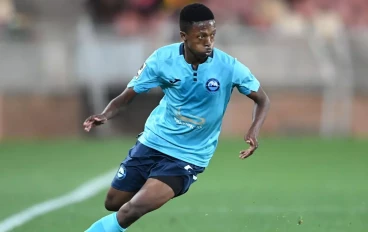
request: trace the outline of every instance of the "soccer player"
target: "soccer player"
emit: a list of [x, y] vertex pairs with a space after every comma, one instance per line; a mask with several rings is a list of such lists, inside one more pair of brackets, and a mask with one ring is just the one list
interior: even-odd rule
[[90, 226], [87, 232], [117, 232], [126, 231], [129, 226], [144, 215], [159, 208], [171, 199], [185, 194], [193, 183], [197, 180], [197, 176], [205, 170], [218, 144], [218, 139], [224, 114], [234, 88], [254, 101], [255, 105], [253, 116], [253, 123], [244, 138], [249, 145], [248, 149], [240, 152], [240, 159], [248, 158], [258, 147], [257, 137], [267, 114], [270, 104], [267, 96], [260, 86], [259, 82], [249, 69], [237, 60], [224, 52], [214, 48], [214, 43], [216, 31], [214, 15], [209, 8], [202, 4], [195, 3], [185, 6], [180, 12], [180, 34], [183, 42], [173, 44], [159, 48], [151, 54], [121, 94], [111, 101], [101, 114], [90, 116], [84, 123], [85, 130], [89, 132], [91, 128], [102, 124], [114, 117], [120, 109], [132, 102], [135, 96], [156, 87], [160, 87], [165, 94], [163, 98], [147, 119], [144, 130], [139, 136], [137, 141], [121, 164], [113, 180], [105, 201], [106, 210], [115, 212], [102, 218]]

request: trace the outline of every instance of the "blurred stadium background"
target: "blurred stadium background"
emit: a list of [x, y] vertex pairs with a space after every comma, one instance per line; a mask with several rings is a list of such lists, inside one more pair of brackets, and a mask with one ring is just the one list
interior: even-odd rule
[[[368, 124], [366, 118], [368, 114], [368, 0], [208, 0], [204, 1], [215, 13], [218, 31], [216, 46], [234, 56], [247, 65], [258, 78], [271, 98], [272, 107], [260, 137], [260, 148], [256, 156], [242, 162], [237, 160], [237, 152], [245, 146], [241, 139], [251, 122], [251, 101], [237, 93], [233, 95], [224, 120], [219, 150], [210, 166], [186, 196], [176, 200], [131, 227], [131, 231], [263, 231], [306, 231], [363, 232], [367, 229], [368, 208], [366, 197], [368, 193]], [[104, 126], [88, 134], [83, 132], [82, 123], [88, 115], [101, 112], [107, 103], [123, 90], [149, 54], [159, 46], [180, 41], [177, 16], [181, 7], [194, 1], [185, 0], [0, 0], [0, 232], [3, 220], [9, 216], [37, 203], [65, 194], [87, 181], [117, 167], [134, 141], [134, 136], [141, 131], [148, 115], [162, 97], [162, 93], [159, 89], [138, 97], [128, 110]], [[15, 231], [82, 231], [94, 221], [107, 213], [103, 207], [104, 191], [82, 203], [71, 205], [39, 217], [13, 230]]]

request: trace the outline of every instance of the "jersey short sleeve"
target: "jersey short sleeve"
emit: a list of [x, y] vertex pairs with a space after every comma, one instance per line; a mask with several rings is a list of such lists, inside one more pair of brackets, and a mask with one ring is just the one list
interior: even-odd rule
[[133, 78], [128, 84], [127, 88], [133, 88], [133, 90], [137, 93], [142, 93], [147, 92], [151, 89], [156, 87], [161, 86], [161, 82], [158, 72], [159, 74], [159, 61], [157, 57], [157, 51], [155, 51], [155, 52], [151, 54], [138, 71], [136, 75]]
[[260, 83], [247, 67], [237, 60], [235, 60], [233, 75], [232, 79], [233, 83], [233, 87], [237, 88], [239, 92], [245, 95], [249, 95], [252, 91], [257, 92], [260, 86]]

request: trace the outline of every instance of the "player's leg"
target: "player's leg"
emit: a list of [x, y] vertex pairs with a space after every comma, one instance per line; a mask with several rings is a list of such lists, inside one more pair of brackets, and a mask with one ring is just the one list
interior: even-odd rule
[[[132, 199], [126, 203], [121, 207], [117, 213], [113, 213], [102, 218], [98, 221], [93, 224], [86, 232], [124, 232], [127, 228], [141, 217], [146, 214], [150, 212], [159, 208], [171, 199], [176, 195], [172, 187], [161, 181], [158, 179], [150, 178]], [[182, 185], [180, 177], [170, 177], [169, 183], [177, 183], [176, 186]]]
[[126, 229], [128, 227], [144, 215], [161, 207], [172, 198], [185, 194], [193, 183], [197, 180], [197, 175], [203, 172], [204, 168], [196, 166], [163, 154], [161, 153], [154, 153], [155, 155], [150, 157], [155, 161], [155, 166], [151, 169], [149, 178], [140, 191], [128, 202], [119, 210], [116, 216], [118, 223], [121, 227]]

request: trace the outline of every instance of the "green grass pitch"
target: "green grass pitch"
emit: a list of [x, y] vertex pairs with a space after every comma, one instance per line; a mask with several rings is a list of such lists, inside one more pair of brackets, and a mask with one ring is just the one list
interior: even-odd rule
[[[198, 176], [198, 180], [191, 188], [187, 194], [172, 201], [157, 211], [145, 216], [127, 230], [133, 232], [137, 231], [162, 232], [279, 232], [360, 232], [367, 231], [368, 210], [368, 157], [367, 140], [327, 140], [295, 138], [269, 138], [260, 140], [260, 148], [254, 156], [245, 160], [238, 159], [238, 152], [248, 146], [240, 140], [221, 138], [218, 150], [206, 171]], [[112, 140], [56, 141], [24, 142], [8, 142], [0, 144], [0, 221], [32, 205], [69, 192], [84, 182], [118, 166], [134, 142], [133, 139], [120, 138]], [[71, 205], [39, 217], [14, 230], [14, 232], [65, 232], [84, 231], [92, 222], [109, 213], [103, 207], [105, 192], [99, 194], [81, 203]]]

